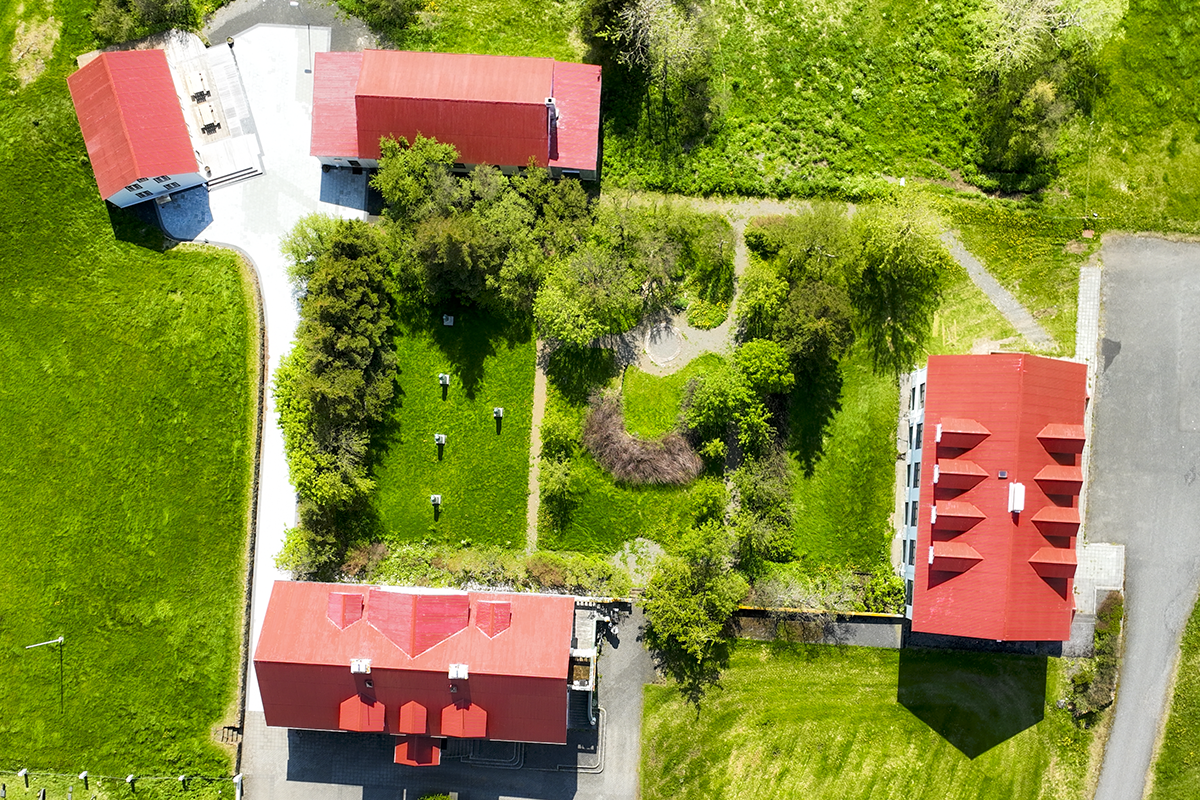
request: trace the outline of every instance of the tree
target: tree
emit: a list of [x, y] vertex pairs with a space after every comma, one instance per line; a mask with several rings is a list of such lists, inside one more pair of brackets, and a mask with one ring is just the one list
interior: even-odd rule
[[826, 362], [836, 362], [848, 351], [854, 340], [853, 325], [853, 311], [847, 291], [842, 286], [815, 280], [802, 282], [792, 288], [785, 303], [780, 306], [773, 321], [770, 336], [788, 355], [794, 371], [809, 370]]
[[409, 222], [422, 218], [432, 210], [435, 181], [446, 175], [446, 169], [457, 161], [459, 155], [453, 145], [440, 143], [433, 139], [418, 135], [410, 146], [403, 136], [398, 139], [382, 138], [380, 143], [379, 169], [370, 184], [381, 193], [386, 203], [389, 216], [398, 221]]
[[735, 353], [735, 361], [748, 388], [757, 395], [782, 394], [788, 392], [795, 385], [795, 378], [790, 369], [788, 354], [780, 345], [773, 341], [761, 339], [744, 343]]
[[664, 556], [659, 559], [643, 596], [643, 602], [648, 625], [647, 638], [652, 648], [677, 652], [695, 662], [702, 662], [713, 657], [725, 638], [724, 629], [749, 589], [746, 579], [733, 568], [732, 537], [718, 522], [710, 521], [687, 532], [680, 542], [677, 554]]
[[1125, 10], [1120, 3], [1109, 4], [1078, 0], [988, 0], [981, 5], [976, 18], [983, 34], [980, 47], [976, 54], [976, 65], [982, 72], [1003, 76], [1029, 68], [1065, 49], [1075, 49], [1094, 52], [1115, 34]]
[[860, 211], [855, 220], [860, 247], [855, 273], [849, 288], [850, 299], [856, 313], [859, 334], [867, 343], [876, 371], [900, 373], [910, 369], [923, 352], [940, 299], [946, 270], [952, 266], [952, 261], [938, 238], [934, 221], [917, 208], [889, 206]]
[[617, 258], [596, 243], [589, 243], [552, 267], [545, 284], [534, 302], [534, 315], [542, 335], [571, 345], [584, 346], [601, 335], [619, 332], [633, 326], [640, 315], [641, 305], [638, 282], [624, 259]]

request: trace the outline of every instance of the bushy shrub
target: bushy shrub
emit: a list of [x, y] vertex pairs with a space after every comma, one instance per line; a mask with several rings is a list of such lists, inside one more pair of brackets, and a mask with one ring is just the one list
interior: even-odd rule
[[686, 484], [695, 479], [703, 469], [703, 463], [691, 446], [680, 434], [672, 432], [656, 440], [642, 440], [631, 435], [625, 430], [624, 418], [619, 395], [610, 393], [597, 398], [584, 426], [583, 442], [596, 461], [618, 480], [638, 484]]

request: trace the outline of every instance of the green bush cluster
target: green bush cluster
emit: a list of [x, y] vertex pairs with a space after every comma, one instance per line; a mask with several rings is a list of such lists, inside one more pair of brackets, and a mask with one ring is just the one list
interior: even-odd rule
[[555, 592], [600, 596], [627, 597], [631, 587], [628, 573], [614, 566], [605, 558], [588, 554], [539, 550], [529, 554], [488, 547], [457, 547], [427, 542], [396, 547], [366, 575], [369, 580], [400, 584], [456, 587], [461, 588], [486, 587], [504, 590]]
[[1092, 660], [1084, 665], [1072, 678], [1072, 695], [1070, 703], [1074, 716], [1086, 724], [1093, 721], [1097, 713], [1110, 705], [1114, 700], [1120, 664], [1121, 630], [1124, 617], [1124, 601], [1122, 593], [1114, 591], [1108, 594], [1097, 609], [1094, 636], [1094, 652]]

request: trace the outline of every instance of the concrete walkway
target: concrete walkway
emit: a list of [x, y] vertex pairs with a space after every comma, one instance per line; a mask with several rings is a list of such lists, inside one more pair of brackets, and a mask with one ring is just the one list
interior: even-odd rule
[[980, 261], [965, 248], [952, 230], [942, 234], [941, 239], [955, 259], [968, 273], [971, 279], [984, 293], [1005, 318], [1031, 343], [1041, 349], [1053, 349], [1057, 347], [1055, 340], [1038, 324], [1020, 302], [991, 275]]
[[[264, 302], [268, 352], [268, 380], [291, 345], [299, 319], [279, 241], [303, 215], [319, 211], [336, 216], [364, 218], [361, 210], [321, 202], [323, 174], [318, 163], [308, 155], [312, 97], [311, 53], [329, 49], [330, 29], [272, 25], [259, 25], [236, 34], [235, 56], [263, 149], [264, 175], [211, 191], [196, 188], [160, 208], [165, 229], [174, 237], [235, 246], [249, 257], [258, 272]], [[252, 603], [251, 654], [257, 642], [273, 581], [291, 576], [275, 568], [274, 559], [281, 550], [286, 529], [295, 524], [295, 494], [290, 482], [282, 436], [273, 397], [268, 389], [263, 435]], [[247, 712], [262, 711], [257, 682], [251, 669], [246, 685]]]

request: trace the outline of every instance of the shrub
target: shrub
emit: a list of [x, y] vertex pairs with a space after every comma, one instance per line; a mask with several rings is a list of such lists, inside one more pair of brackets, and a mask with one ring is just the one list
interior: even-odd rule
[[679, 433], [670, 433], [660, 439], [647, 441], [632, 436], [625, 429], [623, 413], [619, 395], [610, 393], [601, 397], [595, 402], [584, 426], [583, 442], [596, 461], [618, 480], [638, 484], [686, 484], [695, 479], [703, 469], [703, 463], [689, 443]]

